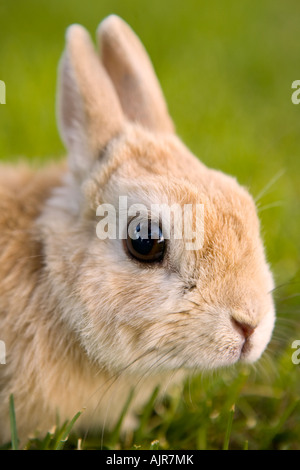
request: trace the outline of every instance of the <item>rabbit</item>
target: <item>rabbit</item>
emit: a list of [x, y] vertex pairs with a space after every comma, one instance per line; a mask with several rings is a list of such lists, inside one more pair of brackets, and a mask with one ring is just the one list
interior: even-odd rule
[[[1, 443], [10, 441], [9, 396], [13, 393], [20, 440], [48, 431], [60, 420], [70, 419], [80, 410], [84, 410], [76, 424], [76, 429], [87, 430], [114, 425], [132, 388], [135, 393], [123, 428], [133, 426], [134, 415], [158, 383], [164, 390], [181, 383], [190, 371], [209, 371], [241, 363], [253, 363], [260, 358], [271, 339], [275, 321], [275, 309], [272, 293], [274, 282], [260, 233], [260, 225], [253, 197], [233, 177], [206, 166], [185, 145], [177, 135], [159, 83], [148, 55], [138, 37], [120, 17], [111, 14], [101, 22], [97, 31], [99, 54], [95, 49], [88, 33], [80, 24], [71, 25], [66, 32], [66, 46], [59, 65], [57, 100], [58, 128], [68, 155], [66, 159], [37, 169], [24, 165], [1, 165], [0, 174], [0, 338], [6, 345], [6, 365], [0, 365], [0, 438]], [[165, 238], [158, 221], [153, 225], [157, 238], [152, 241], [151, 230], [146, 238], [139, 235], [141, 219], [130, 218], [136, 238], [125, 236], [99, 238], [96, 233], [98, 223], [97, 208], [107, 203], [118, 209], [120, 196], [128, 198], [128, 204], [141, 203], [147, 208], [154, 204], [203, 205], [203, 242], [198, 249], [186, 250], [185, 239]], [[172, 230], [176, 221], [170, 221]]]

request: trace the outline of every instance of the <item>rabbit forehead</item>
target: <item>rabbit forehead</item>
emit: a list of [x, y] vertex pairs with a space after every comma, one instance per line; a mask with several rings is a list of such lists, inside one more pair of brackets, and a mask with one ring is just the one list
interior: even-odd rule
[[[103, 149], [99, 151], [99, 158], [94, 168], [93, 177], [101, 187], [106, 184], [113, 173], [118, 170], [120, 175], [123, 171], [125, 178], [136, 179], [150, 175], [185, 178], [191, 182], [199, 180], [208, 169], [193, 155], [175, 135], [163, 133], [159, 133], [153, 134], [135, 123], [134, 125], [127, 123], [123, 132], [117, 136]], [[196, 178], [191, 178], [191, 173], [193, 175], [197, 174]]]
[[221, 172], [207, 168], [197, 157], [192, 154], [176, 136], [168, 134], [155, 135], [136, 125], [128, 125], [127, 130], [112, 141], [101, 154], [90, 179], [86, 184], [87, 196], [98, 203], [104, 198], [104, 193], [131, 194], [148, 199], [153, 199], [153, 203], [166, 202], [170, 198], [173, 202], [196, 203], [210, 203], [216, 206], [231, 206], [238, 209], [247, 207], [255, 218], [256, 210], [252, 198], [246, 190], [238, 184], [234, 178]]

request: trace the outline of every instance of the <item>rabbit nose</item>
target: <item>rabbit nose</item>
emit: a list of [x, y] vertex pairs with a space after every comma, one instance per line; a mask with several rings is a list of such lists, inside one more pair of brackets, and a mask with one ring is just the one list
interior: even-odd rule
[[252, 335], [256, 327], [257, 326], [254, 326], [245, 322], [240, 322], [233, 318], [233, 322], [235, 326], [243, 335], [246, 341], [251, 335]]

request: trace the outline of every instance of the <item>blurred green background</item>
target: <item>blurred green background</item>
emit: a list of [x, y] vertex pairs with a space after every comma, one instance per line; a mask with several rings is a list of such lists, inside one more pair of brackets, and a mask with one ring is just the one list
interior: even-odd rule
[[[300, 46], [299, 35], [300, 3], [296, 0], [266, 0], [222, 1], [136, 0], [123, 1], [119, 0], [2, 0], [0, 4], [0, 80], [5, 80], [7, 91], [5, 105], [0, 105], [0, 160], [14, 162], [23, 157], [36, 162], [59, 158], [65, 153], [56, 127], [55, 112], [56, 79], [57, 65], [64, 46], [64, 37], [67, 26], [75, 22], [84, 25], [94, 38], [98, 23], [110, 13], [116, 13], [125, 19], [141, 38], [154, 64], [179, 134], [184, 141], [205, 164], [236, 176], [240, 182], [248, 187], [258, 202], [267, 255], [279, 287], [275, 292], [279, 317], [273, 347], [274, 355], [287, 348], [287, 355], [291, 355], [290, 345], [293, 339], [300, 339], [299, 328], [299, 270], [300, 248], [299, 234], [300, 162], [300, 107], [291, 103], [292, 82], [300, 78]], [[300, 370], [295, 366], [292, 370], [295, 391], [300, 389]]]

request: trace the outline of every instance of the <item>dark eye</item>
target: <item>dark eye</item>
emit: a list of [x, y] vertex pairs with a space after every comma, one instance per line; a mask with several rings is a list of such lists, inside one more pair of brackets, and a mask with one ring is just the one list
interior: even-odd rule
[[133, 220], [128, 224], [127, 239], [125, 240], [127, 249], [131, 256], [142, 262], [148, 262], [161, 261], [163, 258], [165, 250], [165, 240], [159, 224], [153, 223], [150, 220], [137, 222]]

